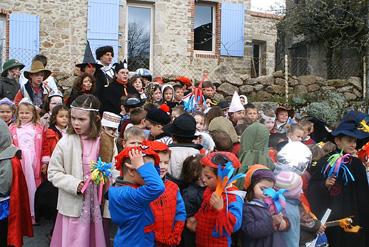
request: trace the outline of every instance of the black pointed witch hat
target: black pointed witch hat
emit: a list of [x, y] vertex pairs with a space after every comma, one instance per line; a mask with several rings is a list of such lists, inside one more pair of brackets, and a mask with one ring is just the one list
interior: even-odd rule
[[96, 62], [96, 61], [91, 50], [91, 48], [89, 43], [87, 40], [87, 42], [84, 54], [83, 62], [75, 65], [76, 67], [83, 68], [89, 65], [94, 65], [97, 69], [103, 67], [103, 66], [97, 63]]

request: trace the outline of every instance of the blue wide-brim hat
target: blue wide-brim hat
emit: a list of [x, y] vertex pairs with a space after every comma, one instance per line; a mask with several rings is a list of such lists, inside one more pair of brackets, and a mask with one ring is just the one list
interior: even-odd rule
[[362, 139], [367, 138], [369, 137], [369, 133], [359, 130], [361, 121], [367, 118], [369, 118], [369, 116], [361, 112], [355, 111], [349, 111], [343, 118], [338, 126], [331, 134], [335, 137], [339, 135], [349, 136], [354, 137], [358, 139]]

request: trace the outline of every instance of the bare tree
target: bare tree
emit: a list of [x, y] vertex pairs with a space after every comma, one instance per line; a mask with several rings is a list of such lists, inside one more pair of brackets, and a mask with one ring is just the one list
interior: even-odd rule
[[128, 56], [129, 62], [128, 62], [130, 70], [135, 70], [142, 67], [149, 68], [150, 46], [150, 33], [146, 31], [143, 26], [135, 22], [130, 22], [128, 25]]

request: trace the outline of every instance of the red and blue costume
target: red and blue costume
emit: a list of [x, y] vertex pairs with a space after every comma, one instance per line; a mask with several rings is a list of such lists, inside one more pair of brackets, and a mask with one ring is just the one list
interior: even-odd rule
[[199, 210], [195, 215], [195, 219], [197, 220], [196, 235], [196, 246], [201, 247], [209, 246], [216, 247], [226, 247], [231, 246], [231, 234], [240, 229], [242, 221], [243, 198], [231, 192], [238, 192], [238, 188], [233, 186], [227, 189], [227, 192], [222, 194], [224, 205], [228, 205], [219, 211], [210, 205], [210, 199], [213, 192], [208, 188], [204, 191], [202, 204]]
[[[204, 191], [202, 204], [199, 210], [194, 216], [197, 222], [196, 231], [196, 247], [230, 247], [232, 242], [231, 234], [239, 230], [242, 223], [242, 215], [244, 198], [244, 193], [238, 190], [238, 188], [232, 184], [236, 179], [243, 176], [242, 174], [232, 175], [235, 169], [239, 168], [241, 164], [237, 158], [233, 153], [225, 152], [214, 152], [200, 159], [203, 166], [207, 166], [218, 169], [217, 186], [215, 191], [208, 188]], [[218, 210], [211, 205], [210, 200], [213, 193], [215, 193], [222, 197], [224, 206], [223, 208]]]
[[167, 246], [178, 246], [181, 240], [181, 235], [184, 228], [186, 217], [186, 212], [184, 202], [180, 193], [178, 186], [173, 182], [169, 180], [164, 181], [165, 188], [165, 192], [157, 199], [151, 203], [151, 208], [155, 218], [154, 229], [155, 236], [156, 246], [162, 247]]

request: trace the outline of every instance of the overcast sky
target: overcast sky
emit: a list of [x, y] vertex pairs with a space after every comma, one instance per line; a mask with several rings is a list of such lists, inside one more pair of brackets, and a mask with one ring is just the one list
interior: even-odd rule
[[251, 0], [251, 9], [254, 10], [271, 11], [273, 4], [274, 6], [285, 5], [285, 0]]

